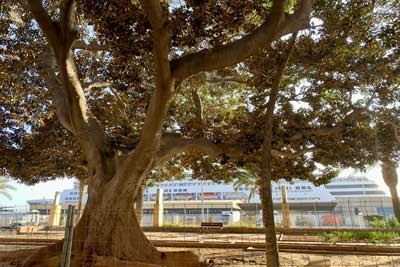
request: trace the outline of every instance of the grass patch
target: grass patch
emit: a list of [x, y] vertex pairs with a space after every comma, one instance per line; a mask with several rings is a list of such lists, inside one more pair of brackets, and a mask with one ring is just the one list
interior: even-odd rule
[[392, 243], [397, 242], [400, 236], [399, 233], [391, 232], [379, 232], [375, 231], [369, 232], [353, 232], [347, 231], [349, 232], [342, 232], [324, 233], [323, 235], [324, 241], [335, 244], [339, 242], [357, 242], [362, 241], [370, 243]]

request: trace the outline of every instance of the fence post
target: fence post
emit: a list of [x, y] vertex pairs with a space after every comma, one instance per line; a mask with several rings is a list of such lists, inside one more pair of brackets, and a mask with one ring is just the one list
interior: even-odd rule
[[61, 267], [70, 267], [70, 262], [72, 246], [73, 234], [73, 229], [74, 219], [75, 207], [69, 204], [68, 209], [67, 217], [66, 221], [65, 232], [63, 248], [61, 262]]

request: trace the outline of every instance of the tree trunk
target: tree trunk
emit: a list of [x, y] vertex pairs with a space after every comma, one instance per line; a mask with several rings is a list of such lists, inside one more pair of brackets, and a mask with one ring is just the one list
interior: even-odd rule
[[[134, 208], [135, 195], [130, 192], [136, 191], [135, 184], [123, 183], [124, 186], [119, 186], [124, 179], [119, 179], [115, 177], [102, 184], [96, 183], [100, 179], [97, 177], [93, 179], [89, 179], [89, 183], [88, 187], [89, 195], [83, 214], [74, 229], [71, 267], [79, 267], [83, 266], [88, 267], [96, 266], [103, 259], [111, 259], [126, 262], [154, 264], [154, 266], [183, 267], [194, 267], [207, 266], [198, 256], [192, 252], [161, 252], [157, 250], [145, 235], [140, 226]], [[23, 267], [32, 266], [43, 266], [45, 261], [50, 257], [61, 254], [62, 245], [58, 244], [57, 247], [47, 248], [43, 248], [24, 263]]]
[[272, 267], [280, 267], [279, 258], [279, 254], [276, 236], [273, 208], [272, 189], [272, 172], [271, 174], [272, 166], [272, 149], [273, 127], [273, 117], [275, 105], [278, 94], [280, 75], [275, 80], [271, 90], [267, 107], [265, 126], [264, 133], [264, 138], [262, 150], [261, 174], [260, 189], [260, 197], [262, 205], [263, 215], [263, 220], [265, 229], [266, 249], [266, 254], [267, 266]]
[[77, 258], [85, 258], [85, 264], [93, 264], [94, 257], [102, 256], [115, 258], [121, 260], [135, 262], [142, 262], [165, 266], [204, 266], [200, 261], [199, 257], [193, 253], [167, 253], [159, 252], [147, 238], [141, 228], [134, 207], [135, 196], [131, 192], [138, 192], [140, 188], [131, 188], [134, 187], [143, 187], [133, 184], [125, 183], [125, 186], [119, 186], [122, 184], [114, 180], [124, 180], [114, 178], [97, 189], [89, 183], [89, 197], [83, 214], [79, 222], [75, 228], [73, 248], [73, 256]]
[[143, 214], [144, 195], [144, 185], [139, 186], [139, 187], [135, 202], [135, 211], [137, 219], [140, 225], [141, 225]]
[[[272, 192], [271, 181], [268, 182], [268, 178], [263, 176], [260, 188], [260, 196], [262, 205], [263, 217], [263, 221], [265, 229], [266, 251], [266, 258], [268, 267], [280, 267], [279, 258], [279, 253], [276, 236], [274, 217], [273, 210]], [[263, 172], [266, 177], [264, 170]]]
[[394, 210], [394, 214], [398, 221], [400, 221], [400, 201], [398, 195], [397, 189], [398, 179], [396, 168], [397, 167], [395, 163], [391, 161], [384, 161], [382, 164], [381, 168], [382, 170], [382, 174], [385, 184], [389, 187], [391, 195], [393, 208]]
[[273, 210], [272, 189], [272, 150], [273, 128], [274, 111], [279, 92], [280, 83], [288, 62], [297, 37], [297, 33], [294, 33], [289, 44], [289, 48], [285, 58], [283, 58], [278, 67], [277, 73], [274, 78], [268, 100], [266, 113], [263, 144], [262, 149], [261, 175], [260, 188], [260, 197], [262, 205], [263, 215], [263, 220], [265, 229], [266, 249], [266, 254], [267, 266], [272, 267], [280, 267], [279, 256], [279, 252], [277, 243]]

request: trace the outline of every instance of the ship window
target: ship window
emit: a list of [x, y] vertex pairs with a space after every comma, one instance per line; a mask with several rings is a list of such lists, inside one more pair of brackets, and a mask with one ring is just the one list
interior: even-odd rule
[[174, 188], [174, 192], [177, 192], [179, 190], [175, 189]]
[[386, 194], [382, 191], [365, 191], [365, 194], [368, 195], [377, 195]]
[[300, 190], [300, 186], [296, 186], [295, 188], [296, 190]]
[[364, 184], [363, 186], [366, 188], [377, 188], [380, 187], [376, 184]]
[[183, 192], [187, 192], [187, 189], [183, 189]]
[[303, 190], [307, 188], [305, 186], [301, 186], [302, 191]]
[[307, 186], [307, 189], [311, 190], [312, 189], [311, 186]]
[[341, 191], [337, 192], [331, 192], [332, 195], [363, 195], [364, 192], [362, 191]]
[[348, 184], [345, 184], [341, 185], [325, 185], [325, 188], [330, 189], [337, 189], [354, 188], [363, 188], [363, 185], [361, 184], [352, 184], [354, 185]]
[[70, 195], [73, 195], [74, 192], [70, 192]]

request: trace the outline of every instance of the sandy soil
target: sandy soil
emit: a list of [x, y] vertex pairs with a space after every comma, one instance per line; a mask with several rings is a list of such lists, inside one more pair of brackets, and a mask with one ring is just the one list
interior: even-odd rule
[[[199, 253], [207, 258], [213, 259], [216, 267], [228, 266], [235, 267], [240, 267], [248, 266], [255, 267], [260, 266], [265, 266], [265, 260], [264, 255], [260, 252], [245, 252], [237, 250], [209, 250], [204, 249], [200, 250], [195, 250], [195, 252]], [[311, 254], [311, 258], [324, 259], [331, 264], [325, 267], [333, 266], [331, 267], [396, 267], [400, 266], [400, 256], [376, 256], [372, 255], [368, 256], [338, 255], [315, 256]], [[0, 253], [0, 267], [17, 267], [21, 265], [22, 260], [31, 254], [32, 250], [22, 250], [20, 251], [5, 251]], [[310, 255], [302, 254], [281, 253], [281, 267], [305, 267], [309, 263]], [[165, 251], [177, 251], [174, 249], [161, 249]]]

